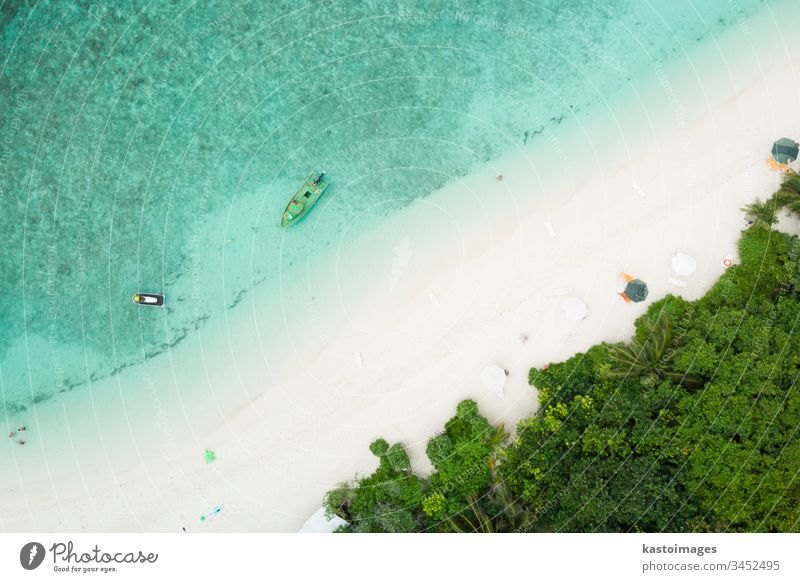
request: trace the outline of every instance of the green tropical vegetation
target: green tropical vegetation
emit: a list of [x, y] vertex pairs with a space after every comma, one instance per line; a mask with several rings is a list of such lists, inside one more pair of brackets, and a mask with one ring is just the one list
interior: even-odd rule
[[561, 363], [530, 371], [530, 382], [538, 391], [539, 407], [533, 415], [521, 421], [512, 437], [482, 417], [474, 401], [462, 401], [442, 432], [429, 441], [426, 452], [434, 470], [427, 477], [416, 474], [403, 447], [378, 440], [370, 448], [379, 458], [379, 468], [371, 475], [334, 489], [326, 497], [326, 510], [349, 521], [342, 531], [399, 532], [492, 532], [537, 531], [578, 532], [679, 531], [800, 532], [800, 316], [800, 238], [773, 229], [780, 211], [800, 211], [800, 177], [791, 174], [771, 198], [744, 209], [755, 219], [739, 240], [739, 263], [729, 268], [703, 298], [692, 302], [670, 295], [653, 303], [636, 324], [635, 334], [628, 343], [598, 345]]

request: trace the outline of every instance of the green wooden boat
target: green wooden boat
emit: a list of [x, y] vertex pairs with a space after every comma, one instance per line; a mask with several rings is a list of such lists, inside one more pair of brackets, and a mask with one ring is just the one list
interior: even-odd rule
[[324, 179], [325, 173], [312, 172], [288, 204], [282, 216], [281, 222], [281, 226], [287, 226], [298, 222], [311, 208], [315, 204], [327, 187], [329, 183]]

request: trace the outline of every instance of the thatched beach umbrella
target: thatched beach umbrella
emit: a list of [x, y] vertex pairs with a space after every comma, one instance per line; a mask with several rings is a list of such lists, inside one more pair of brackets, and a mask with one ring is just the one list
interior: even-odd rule
[[800, 144], [789, 138], [781, 138], [773, 144], [771, 152], [774, 159], [780, 164], [786, 164], [792, 162], [798, 158], [798, 154], [800, 150]]
[[647, 285], [642, 281], [638, 279], [634, 279], [627, 283], [625, 290], [625, 294], [632, 302], [640, 302], [645, 300], [649, 292]]

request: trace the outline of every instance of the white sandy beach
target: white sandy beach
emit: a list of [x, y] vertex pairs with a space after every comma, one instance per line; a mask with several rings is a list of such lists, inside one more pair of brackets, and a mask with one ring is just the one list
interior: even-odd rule
[[[170, 431], [109, 443], [89, 462], [65, 440], [62, 457], [82, 467], [81, 477], [67, 480], [55, 460], [47, 478], [31, 479], [33, 469], [17, 448], [10, 473], [19, 477], [0, 485], [0, 531], [235, 531], [295, 531], [319, 506], [324, 493], [338, 482], [372, 470], [377, 463], [367, 447], [378, 436], [407, 444], [417, 468], [426, 469], [425, 446], [463, 398], [474, 398], [490, 421], [510, 427], [536, 409], [536, 392], [527, 384], [528, 368], [562, 360], [600, 341], [618, 341], [630, 337], [635, 319], [654, 301], [671, 292], [692, 300], [702, 295], [723, 271], [723, 257], [736, 254], [736, 241], [744, 223], [740, 207], [756, 198], [770, 195], [781, 178], [764, 164], [774, 139], [800, 136], [800, 60], [782, 56], [739, 85], [733, 82], [697, 111], [677, 106], [649, 131], [645, 126], [625, 143], [604, 143], [603, 136], [587, 133], [587, 146], [598, 154], [584, 164], [563, 153], [564, 168], [577, 164], [585, 167], [577, 185], [566, 170], [542, 168], [527, 149], [490, 164], [421, 203], [435, 209], [460, 191], [481, 193], [481, 200], [497, 200], [482, 229], [459, 228], [458, 244], [428, 253], [420, 245], [425, 236], [411, 232], [407, 254], [393, 273], [400, 282], [388, 293], [376, 293], [356, 312], [349, 312], [347, 324], [319, 345], [301, 367], [273, 376], [260, 353], [258, 324], [248, 329], [249, 307], [241, 308], [237, 322], [227, 322], [223, 350], [211, 338], [213, 328], [200, 332], [204, 358], [188, 378], [173, 377], [195, 353], [181, 345], [148, 372], [148, 382], [175, 382], [178, 402], [185, 384], [200, 379], [212, 386], [227, 385], [249, 403], [210, 428], [194, 417], [194, 403], [185, 402], [183, 419], [169, 419]], [[642, 304], [625, 303], [616, 293], [622, 270], [648, 282], [651, 297]], [[511, 371], [503, 399], [480, 386], [480, 370], [494, 362]], [[698, 271], [685, 278], [673, 274], [669, 260], [678, 251], [697, 258]], [[559, 303], [576, 296], [588, 304], [589, 318], [576, 322], [566, 320]], [[536, 204], [520, 207], [515, 203], [529, 188], [548, 190]], [[401, 216], [379, 236], [403, 240], [405, 217]], [[197, 517], [220, 503], [225, 510], [202, 524]], [[206, 447], [215, 450], [217, 461], [206, 465], [201, 454]], [[119, 433], [129, 434], [132, 420], [120, 418]], [[677, 287], [669, 278], [685, 280], [686, 287]], [[507, 217], [494, 211], [509, 204]], [[719, 73], [724, 78], [740, 74], [732, 70]], [[533, 167], [543, 174], [531, 179]]]

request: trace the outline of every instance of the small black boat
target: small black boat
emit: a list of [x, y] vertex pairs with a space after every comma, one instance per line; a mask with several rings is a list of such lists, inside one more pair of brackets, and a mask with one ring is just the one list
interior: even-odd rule
[[140, 293], [133, 294], [132, 298], [132, 302], [139, 305], [154, 306], [160, 307], [164, 305], [165, 301], [165, 296], [162, 294]]

